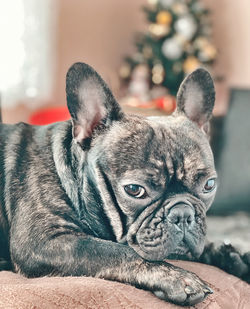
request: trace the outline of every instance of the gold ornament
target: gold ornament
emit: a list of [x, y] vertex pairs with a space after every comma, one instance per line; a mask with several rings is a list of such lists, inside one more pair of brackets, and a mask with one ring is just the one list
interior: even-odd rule
[[149, 31], [154, 37], [159, 38], [160, 38], [168, 34], [170, 30], [171, 29], [167, 26], [165, 25], [155, 24], [153, 23], [149, 25]]
[[164, 67], [161, 65], [163, 64], [157, 63], [153, 66], [152, 71], [152, 73], [155, 74], [163, 74], [164, 72]]
[[152, 77], [152, 82], [157, 85], [162, 83], [163, 81], [163, 75], [157, 74], [153, 74]]
[[162, 64], [158, 63], [154, 65], [152, 69], [152, 82], [157, 85], [162, 83], [164, 79], [164, 66], [163, 68]]
[[197, 58], [193, 56], [188, 57], [184, 62], [183, 65], [183, 69], [186, 74], [190, 73], [199, 67], [200, 67], [201, 64]]
[[157, 24], [164, 25], [170, 26], [169, 25], [171, 24], [172, 20], [172, 16], [170, 12], [166, 11], [162, 11], [158, 13], [156, 17]]
[[123, 64], [120, 68], [119, 73], [120, 77], [124, 79], [128, 78], [131, 74], [131, 66], [128, 64], [127, 63]]
[[204, 37], [200, 37], [196, 38], [194, 42], [194, 46], [199, 49], [203, 49], [207, 44], [209, 44], [208, 40]]
[[217, 52], [216, 48], [204, 37], [198, 37], [194, 42], [194, 46], [201, 51], [199, 51], [199, 57], [201, 61], [207, 61], [215, 59]]
[[214, 59], [215, 58], [217, 54], [217, 50], [216, 49], [213, 45], [210, 44], [206, 46], [204, 50], [204, 51], [210, 59]]

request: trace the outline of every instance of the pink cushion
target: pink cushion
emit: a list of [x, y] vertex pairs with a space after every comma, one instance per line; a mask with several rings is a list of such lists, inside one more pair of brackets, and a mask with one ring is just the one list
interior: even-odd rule
[[[132, 308], [142, 309], [181, 308], [158, 299], [149, 292], [137, 289], [129, 285], [104, 280], [85, 277], [66, 277], [62, 278], [56, 277], [47, 277], [32, 279], [25, 278], [20, 275], [9, 272], [2, 271], [0, 274], [0, 308], [22, 309], [31, 308], [47, 309], [96, 308], [109, 308], [107, 309]], [[198, 309], [224, 309], [231, 308], [235, 309], [239, 308], [244, 309], [250, 308], [250, 285], [214, 267], [196, 263], [180, 261], [174, 261], [173, 264], [179, 266], [196, 273], [212, 287], [214, 294], [208, 296], [206, 300], [194, 307]]]

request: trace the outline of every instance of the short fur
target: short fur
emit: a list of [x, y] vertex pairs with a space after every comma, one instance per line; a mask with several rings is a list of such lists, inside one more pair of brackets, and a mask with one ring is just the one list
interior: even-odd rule
[[[10, 268], [28, 277], [35, 277], [48, 275], [73, 276], [87, 275], [125, 282], [151, 291], [161, 298], [181, 305], [192, 305], [201, 301], [211, 292], [210, 288], [194, 274], [173, 266], [164, 260], [171, 257], [199, 257], [204, 249], [206, 229], [205, 215], [214, 198], [216, 186], [209, 192], [203, 189], [208, 180], [216, 178], [212, 152], [204, 129], [210, 119], [214, 102], [214, 89], [212, 79], [207, 71], [200, 69], [191, 74], [182, 84], [177, 99], [178, 109], [172, 116], [147, 118], [125, 115], [104, 81], [90, 66], [77, 62], [68, 70], [66, 82], [67, 102], [73, 120], [44, 126], [32, 126], [22, 123], [14, 125], [0, 124], [0, 268]], [[245, 276], [249, 271], [249, 263], [238, 255], [238, 259], [242, 264], [240, 276]], [[142, 199], [127, 193], [132, 184], [132, 189], [145, 190]], [[204, 260], [209, 261], [209, 251], [205, 251]]]

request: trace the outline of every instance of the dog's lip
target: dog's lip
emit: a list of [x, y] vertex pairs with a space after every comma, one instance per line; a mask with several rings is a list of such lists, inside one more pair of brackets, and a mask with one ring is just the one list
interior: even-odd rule
[[[188, 247], [189, 251], [192, 256], [192, 257], [197, 258], [200, 256], [203, 250], [203, 245], [199, 246], [195, 244], [192, 240], [189, 240], [186, 238], [183, 239], [184, 244]], [[202, 243], [203, 242], [199, 243], [202, 244]]]
[[151, 250], [153, 246], [142, 246], [139, 244], [137, 244], [136, 249], [134, 246], [133, 248], [136, 252], [144, 258], [148, 260], [155, 261], [162, 261], [165, 259], [183, 259], [192, 258], [193, 256], [190, 250], [190, 248], [186, 247], [178, 247], [171, 253], [167, 253], [166, 251], [166, 247], [162, 247], [161, 250], [148, 251], [147, 248]]
[[166, 244], [162, 243], [161, 246], [146, 242], [143, 245], [137, 241], [137, 239], [135, 236], [135, 240], [132, 246], [128, 244], [130, 246], [136, 251], [139, 255], [148, 260], [155, 261], [161, 261], [165, 259], [189, 259], [198, 258], [201, 254], [202, 250], [198, 249], [198, 247], [191, 244], [186, 240], [184, 238], [182, 241], [172, 252], [168, 253], [167, 251], [168, 247], [167, 248]]
[[168, 247], [165, 241], [160, 242], [156, 245], [155, 242], [148, 241], [143, 243], [143, 244], [138, 241], [136, 235], [135, 236], [134, 243], [132, 247], [138, 254], [142, 253], [147, 256], [147, 259], [156, 260], [161, 260], [165, 258], [188, 258], [186, 257], [193, 258], [197, 258], [201, 255], [202, 251], [202, 245], [196, 245], [194, 241], [186, 239], [184, 235], [182, 240], [174, 249], [171, 253], [167, 252]]

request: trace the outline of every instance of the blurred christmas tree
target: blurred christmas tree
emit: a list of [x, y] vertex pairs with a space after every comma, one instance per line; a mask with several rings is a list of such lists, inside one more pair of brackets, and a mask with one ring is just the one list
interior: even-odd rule
[[148, 0], [149, 6], [144, 8], [149, 24], [147, 33], [140, 35], [136, 40], [137, 52], [131, 57], [126, 58], [125, 62], [120, 69], [120, 76], [124, 81], [129, 83], [130, 94], [134, 94], [139, 93], [139, 96], [146, 97], [147, 90], [156, 88], [162, 86], [172, 95], [176, 95], [179, 86], [185, 75], [199, 67], [204, 67], [209, 68], [215, 59], [216, 55], [216, 49], [210, 41], [211, 31], [211, 27], [209, 19], [209, 12], [202, 4], [200, 0]]

